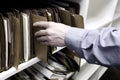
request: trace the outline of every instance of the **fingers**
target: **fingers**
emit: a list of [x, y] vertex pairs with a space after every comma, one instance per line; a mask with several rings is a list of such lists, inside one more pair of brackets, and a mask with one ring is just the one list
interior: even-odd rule
[[39, 42], [44, 45], [48, 45], [49, 47], [50, 43], [46, 41], [42, 42]]
[[48, 41], [48, 37], [46, 36], [40, 36], [42, 37], [38, 37], [37, 40], [41, 42], [47, 42]]
[[35, 35], [36, 37], [48, 35], [48, 32], [45, 30], [40, 30], [36, 32], [35, 31]]
[[48, 39], [48, 37], [46, 36], [41, 36], [43, 37], [38, 37], [37, 40], [41, 42], [40, 43], [44, 45], [47, 45], [50, 46], [48, 45], [52, 46], [52, 45]]
[[49, 46], [58, 46], [50, 42], [46, 41], [42, 42], [40, 42], [41, 44]]
[[32, 25], [35, 27], [48, 28], [49, 26], [49, 22], [41, 21], [37, 22], [36, 22]]

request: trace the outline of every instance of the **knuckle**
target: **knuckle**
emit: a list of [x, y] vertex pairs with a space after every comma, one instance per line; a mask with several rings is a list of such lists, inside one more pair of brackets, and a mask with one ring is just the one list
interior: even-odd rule
[[50, 29], [48, 29], [47, 32], [48, 35], [51, 35], [52, 34], [52, 30]]
[[49, 36], [47, 37], [50, 42], [51, 40], [53, 39]]
[[48, 22], [47, 26], [48, 24], [48, 28], [49, 26], [50, 28], [51, 22]]
[[51, 21], [48, 23], [52, 24], [55, 22]]
[[49, 31], [44, 32], [47, 34], [45, 35], [49, 35]]
[[51, 23], [50, 21], [48, 25], [50, 26], [48, 27], [53, 27], [51, 26], [55, 23], [51, 21]]

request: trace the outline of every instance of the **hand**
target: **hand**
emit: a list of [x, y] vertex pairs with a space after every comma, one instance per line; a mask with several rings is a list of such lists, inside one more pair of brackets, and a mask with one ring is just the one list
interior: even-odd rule
[[67, 32], [70, 28], [70, 26], [65, 25], [61, 23], [49, 22], [39, 21], [41, 22], [37, 22], [32, 25], [35, 27], [45, 28], [42, 30], [38, 30], [40, 31], [35, 32], [35, 36], [38, 38], [36, 39], [42, 43], [42, 44], [52, 46], [59, 46], [60, 47], [65, 46], [65, 36]]

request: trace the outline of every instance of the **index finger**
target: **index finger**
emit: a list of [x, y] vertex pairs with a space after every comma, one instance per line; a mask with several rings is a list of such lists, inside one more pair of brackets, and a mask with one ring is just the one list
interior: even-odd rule
[[32, 26], [37, 27], [44, 28], [48, 28], [49, 25], [48, 22], [44, 21], [39, 21], [32, 24], [34, 25]]

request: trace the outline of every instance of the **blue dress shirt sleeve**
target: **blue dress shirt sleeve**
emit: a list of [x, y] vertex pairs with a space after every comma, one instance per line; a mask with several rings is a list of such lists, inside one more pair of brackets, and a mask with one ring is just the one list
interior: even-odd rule
[[86, 59], [87, 62], [94, 64], [103, 65], [101, 66], [111, 67], [120, 68], [120, 30], [119, 30], [115, 28], [110, 27], [108, 28], [96, 29], [92, 30], [76, 28], [72, 27], [67, 33], [65, 39], [65, 43], [67, 47], [71, 50], [75, 51], [76, 53], [77, 54], [82, 58]]

